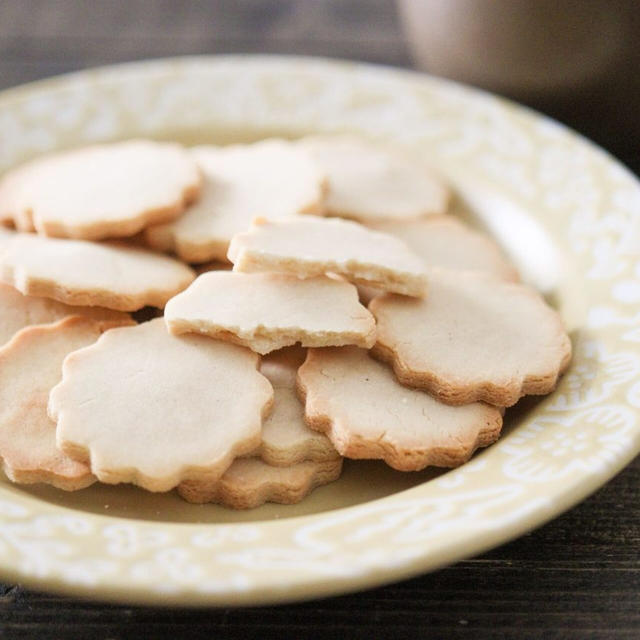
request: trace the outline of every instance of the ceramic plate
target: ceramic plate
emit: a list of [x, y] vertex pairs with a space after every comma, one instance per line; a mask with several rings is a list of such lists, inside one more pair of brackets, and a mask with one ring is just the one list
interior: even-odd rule
[[524, 533], [572, 506], [617, 473], [640, 450], [640, 188], [633, 176], [605, 153], [554, 122], [492, 96], [418, 74], [368, 66], [300, 58], [214, 57], [149, 62], [85, 72], [8, 91], [0, 97], [0, 170], [45, 151], [97, 141], [141, 136], [195, 143], [255, 140], [270, 135], [298, 136], [311, 132], [349, 131], [402, 145], [430, 160], [455, 186], [457, 212], [492, 233], [518, 265], [524, 278], [539, 288], [560, 311], [572, 336], [575, 358], [555, 393], [543, 399], [526, 399], [507, 412], [503, 438], [456, 471], [400, 474], [376, 462], [347, 463], [341, 481], [319, 489], [298, 506], [268, 505], [250, 512], [235, 512], [211, 505], [187, 505], [174, 494], [152, 495], [132, 487], [97, 486], [75, 493], [0, 483], [0, 577], [7, 582], [20, 582], [34, 588], [126, 602], [237, 605], [281, 602], [346, 592], [412, 576], [480, 552]]

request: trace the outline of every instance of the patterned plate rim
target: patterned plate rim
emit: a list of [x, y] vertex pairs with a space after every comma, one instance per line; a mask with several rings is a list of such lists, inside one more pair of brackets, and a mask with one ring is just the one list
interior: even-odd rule
[[89, 514], [45, 503], [11, 488], [0, 487], [0, 569], [3, 579], [36, 588], [129, 603], [197, 605], [244, 605], [293, 601], [371, 587], [433, 569], [491, 548], [548, 521], [605, 483], [640, 452], [640, 318], [633, 307], [640, 299], [640, 187], [634, 176], [602, 150], [555, 122], [497, 97], [418, 73], [347, 62], [276, 56], [212, 56], [151, 61], [85, 71], [12, 89], [0, 94], [0, 128], [3, 132], [0, 170], [30, 155], [69, 144], [137, 135], [162, 137], [176, 121], [192, 131], [214, 119], [217, 126], [238, 130], [245, 126], [266, 131], [353, 131], [417, 149], [428, 149], [455, 183], [456, 172], [491, 185], [530, 211], [535, 206], [535, 219], [569, 259], [585, 293], [585, 306], [573, 333], [576, 360], [556, 391], [499, 442], [459, 469], [417, 487], [382, 499], [320, 514], [266, 522], [209, 525], [149, 522]]

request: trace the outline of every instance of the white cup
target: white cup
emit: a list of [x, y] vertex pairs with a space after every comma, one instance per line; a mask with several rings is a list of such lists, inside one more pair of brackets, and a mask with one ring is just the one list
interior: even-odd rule
[[637, 114], [640, 97], [640, 0], [398, 0], [399, 14], [410, 49], [418, 66], [426, 71], [480, 87], [521, 101], [566, 120], [586, 132], [605, 142], [607, 133], [596, 127], [609, 127], [610, 136], [627, 135], [627, 144], [640, 136], [640, 118]]

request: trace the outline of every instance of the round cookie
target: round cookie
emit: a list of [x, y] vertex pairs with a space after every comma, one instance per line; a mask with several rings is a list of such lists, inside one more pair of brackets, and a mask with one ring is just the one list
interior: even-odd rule
[[260, 365], [260, 372], [268, 378], [274, 388], [278, 387], [295, 388], [296, 382], [297, 371], [306, 359], [307, 349], [297, 346], [292, 346], [271, 352], [262, 357]]
[[355, 222], [308, 216], [271, 222], [263, 219], [256, 219], [249, 230], [234, 236], [229, 248], [228, 256], [234, 265], [234, 271], [245, 272], [269, 271], [292, 274], [302, 278], [308, 278], [325, 274], [337, 274], [355, 283], [374, 286], [384, 290], [412, 296], [425, 295], [427, 280], [423, 263], [404, 243], [392, 236], [369, 229]]
[[338, 452], [345, 457], [359, 459], [382, 459], [393, 468], [403, 471], [415, 471], [429, 466], [454, 467], [466, 462], [477, 448], [491, 444], [498, 438], [502, 425], [502, 411], [480, 402], [456, 408], [442, 403], [422, 391], [405, 387], [398, 382], [389, 368], [371, 358], [365, 350], [352, 347], [341, 348], [310, 349], [305, 362], [298, 371], [298, 389], [305, 402], [305, 419], [311, 427], [327, 434]]
[[0, 347], [9, 341], [15, 333], [27, 326], [45, 324], [57, 321], [68, 316], [77, 315], [94, 320], [104, 330], [112, 327], [135, 323], [129, 315], [123, 312], [97, 307], [70, 306], [60, 302], [46, 298], [24, 295], [9, 285], [0, 282]]
[[409, 220], [446, 212], [449, 199], [449, 190], [428, 166], [393, 149], [354, 136], [340, 135], [310, 137], [300, 140], [300, 146], [309, 151], [322, 170], [327, 173], [328, 189], [325, 201], [325, 214], [353, 219], [365, 223], [378, 220]]
[[87, 464], [71, 459], [56, 448], [56, 426], [47, 415], [47, 404], [49, 392], [60, 380], [63, 360], [70, 353], [94, 343], [103, 331], [102, 323], [76, 316], [65, 318], [55, 323], [24, 328], [7, 344], [0, 351], [0, 455], [6, 475], [15, 482], [24, 483], [44, 482], [65, 490], [81, 489], [96, 481]]
[[571, 357], [571, 344], [557, 312], [550, 308], [535, 290], [520, 284], [504, 282], [484, 275], [467, 272], [434, 271], [430, 276], [429, 296], [422, 300], [386, 294], [373, 299], [369, 306], [377, 321], [378, 338], [372, 353], [392, 365], [398, 379], [404, 384], [428, 391], [444, 402], [456, 404], [484, 401], [500, 407], [511, 406], [523, 395], [550, 393], [555, 387], [559, 376], [567, 367]]
[[44, 156], [14, 169], [0, 179], [0, 220], [11, 220], [21, 231], [33, 231], [50, 236], [93, 240], [134, 235], [146, 226], [175, 219], [183, 212], [187, 204], [195, 199], [200, 191], [201, 177], [196, 163], [181, 145], [141, 140], [133, 140], [117, 143], [96, 145]]
[[260, 457], [266, 464], [274, 466], [291, 466], [305, 461], [322, 462], [334, 460], [340, 456], [326, 435], [313, 430], [305, 423], [304, 414], [304, 408], [294, 389], [282, 387], [274, 387], [274, 405], [271, 414], [263, 423], [262, 436], [262, 444], [251, 456]]
[[189, 288], [169, 301], [165, 310], [165, 319], [169, 330], [175, 334], [194, 332], [244, 345], [261, 354], [300, 342], [304, 346], [321, 346], [353, 344], [369, 348], [375, 343], [375, 323], [369, 311], [359, 303], [356, 288], [347, 282], [323, 276], [303, 280], [291, 275], [272, 273], [257, 273], [251, 274], [217, 271], [200, 275]]
[[192, 265], [195, 272], [198, 275], [212, 271], [228, 271], [232, 269], [232, 264], [226, 261], [213, 260], [206, 262]]
[[194, 272], [184, 264], [174, 259], [137, 248], [115, 243], [99, 243], [42, 237], [37, 235], [20, 233], [13, 236], [0, 253], [0, 280], [13, 286], [24, 294], [51, 298], [70, 305], [99, 306], [122, 311], [133, 311], [146, 306], [164, 307], [166, 301], [187, 287], [195, 277]]
[[473, 229], [454, 217], [442, 215], [421, 220], [398, 222], [392, 221], [371, 223], [368, 227], [395, 236], [406, 244], [415, 254], [421, 258], [427, 268], [444, 268], [456, 271], [471, 271], [485, 273], [506, 281], [518, 281], [519, 277], [515, 267], [508, 262], [500, 248], [489, 236]]
[[274, 404], [272, 412], [263, 424], [261, 446], [253, 455], [260, 458], [269, 465], [278, 466], [289, 466], [305, 461], [323, 462], [336, 459], [340, 456], [326, 436], [309, 428], [304, 419], [304, 408], [296, 393], [296, 379], [297, 371], [306, 358], [306, 350], [298, 347], [289, 347], [269, 354], [261, 360], [260, 372], [267, 377], [274, 388]]
[[288, 141], [272, 139], [252, 144], [223, 147], [206, 146], [194, 147], [191, 155], [201, 168], [205, 179], [202, 196], [179, 220], [150, 228], [145, 232], [146, 242], [152, 247], [158, 250], [175, 252], [182, 259], [189, 262], [201, 262], [213, 259], [225, 260], [229, 243], [235, 234], [248, 228], [253, 218], [259, 216], [273, 219], [304, 213], [318, 213], [321, 209], [324, 192], [325, 178], [307, 152]]
[[284, 504], [293, 504], [299, 502], [315, 488], [333, 481], [339, 477], [342, 469], [342, 458], [321, 462], [306, 461], [287, 467], [273, 467], [256, 458], [237, 459], [214, 486], [200, 485], [196, 482], [184, 482], [178, 488], [179, 495], [189, 502], [196, 503], [212, 502], [236, 509], [254, 508], [268, 502]]
[[50, 393], [49, 414], [57, 423], [57, 441], [59, 448], [69, 456], [82, 462], [90, 462], [91, 470], [103, 483], [131, 482], [152, 491], [167, 491], [188, 479], [209, 484], [217, 482], [236, 456], [251, 452], [259, 446], [262, 419], [272, 407], [273, 391], [267, 379], [257, 371], [259, 356], [245, 348], [199, 336], [173, 336], [167, 332], [162, 317], [134, 327], [115, 329], [103, 335], [97, 343], [68, 357], [63, 364], [63, 379]]

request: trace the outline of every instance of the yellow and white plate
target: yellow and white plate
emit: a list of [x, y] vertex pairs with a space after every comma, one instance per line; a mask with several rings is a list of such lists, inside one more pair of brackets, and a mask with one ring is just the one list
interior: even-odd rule
[[0, 171], [41, 152], [97, 141], [141, 136], [195, 143], [253, 140], [271, 135], [297, 136], [311, 132], [348, 131], [399, 144], [428, 159], [456, 187], [456, 209], [495, 235], [528, 279], [560, 310], [571, 333], [576, 357], [555, 393], [544, 399], [527, 399], [507, 413], [503, 439], [455, 471], [400, 474], [374, 462], [349, 463], [341, 481], [319, 489], [297, 507], [268, 506], [239, 514], [213, 505], [188, 505], [173, 494], [153, 495], [131, 487], [97, 486], [72, 494], [44, 487], [21, 487], [0, 479], [0, 579], [48, 590], [119, 601], [192, 605], [272, 603], [341, 593], [411, 576], [483, 551], [545, 522], [585, 497], [619, 471], [640, 450], [640, 186], [634, 177], [602, 151], [556, 123], [487, 94], [417, 74], [362, 65], [309, 59], [252, 57], [205, 57], [142, 63], [80, 73], [11, 90], [0, 95]]

